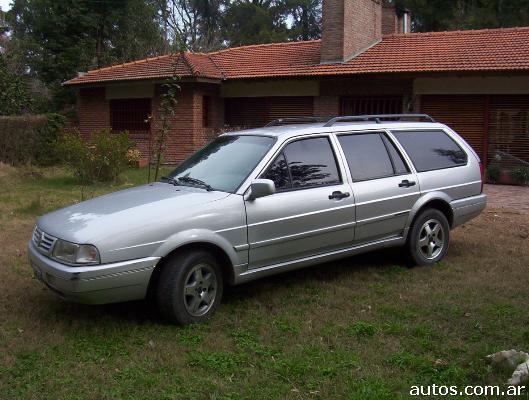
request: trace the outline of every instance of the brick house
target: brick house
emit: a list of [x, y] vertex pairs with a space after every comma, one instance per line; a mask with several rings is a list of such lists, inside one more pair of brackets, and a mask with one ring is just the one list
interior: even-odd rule
[[486, 163], [500, 163], [507, 166], [524, 165], [529, 161], [529, 27], [428, 33], [411, 33], [409, 12], [384, 4], [382, 0], [324, 0], [322, 40], [244, 46], [206, 54], [182, 52], [90, 71], [64, 83], [76, 89], [79, 129], [85, 136], [98, 129], [128, 130], [147, 158], [152, 131], [156, 129], [162, 82], [176, 72], [181, 78], [181, 93], [165, 159], [170, 162], [178, 162], [209, 140], [226, 126], [249, 127], [260, 126], [273, 119], [290, 116], [321, 116], [381, 113], [424, 112], [451, 126], [464, 136]]

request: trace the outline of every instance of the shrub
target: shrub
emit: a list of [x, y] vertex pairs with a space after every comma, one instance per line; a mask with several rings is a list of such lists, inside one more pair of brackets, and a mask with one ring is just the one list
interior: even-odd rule
[[529, 167], [520, 167], [512, 170], [511, 173], [512, 178], [518, 183], [524, 185], [525, 185], [529, 184]]
[[58, 155], [56, 149], [56, 142], [63, 128], [65, 121], [63, 116], [56, 114], [44, 114], [42, 115], [6, 116], [0, 116], [0, 161], [8, 164], [15, 165], [30, 163], [41, 165], [50, 165], [58, 162]]
[[106, 130], [93, 134], [90, 138], [86, 140], [78, 133], [65, 133], [58, 143], [58, 148], [64, 162], [72, 167], [76, 176], [82, 183], [105, 182], [115, 181], [121, 172], [126, 169], [130, 161], [129, 157], [130, 155], [129, 151], [134, 147], [134, 142], [130, 140], [127, 132], [115, 133]]
[[499, 181], [501, 170], [499, 166], [497, 165], [489, 165], [487, 168], [487, 175], [488, 181], [492, 183], [496, 183]]

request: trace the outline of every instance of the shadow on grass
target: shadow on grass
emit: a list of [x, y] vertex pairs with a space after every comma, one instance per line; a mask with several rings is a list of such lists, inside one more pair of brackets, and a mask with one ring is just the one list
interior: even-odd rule
[[[404, 259], [401, 249], [386, 249], [347, 258], [275, 275], [244, 284], [225, 288], [222, 303], [227, 305], [251, 299], [260, 296], [266, 291], [267, 296], [272, 296], [274, 288], [302, 286], [307, 283], [342, 281], [344, 277], [353, 274], [360, 278], [371, 272], [379, 274], [394, 273], [405, 269], [401, 266]], [[105, 319], [111, 319], [118, 323], [139, 324], [166, 324], [161, 318], [153, 301], [136, 301], [93, 306], [74, 303], [56, 299], [50, 300], [50, 304], [47, 305], [48, 311], [42, 318], [49, 318], [51, 313], [55, 317], [70, 319], [82, 324], [88, 324]]]
[[327, 282], [341, 282], [345, 276], [349, 276], [353, 274], [360, 276], [370, 272], [371, 269], [373, 273], [393, 273], [397, 270], [403, 270], [406, 261], [403, 249], [399, 248], [389, 248], [370, 252], [312, 266], [299, 269], [262, 278], [251, 282], [236, 286], [226, 287], [223, 298], [223, 303], [228, 304], [246, 298], [250, 299], [261, 295], [264, 290], [269, 295], [273, 295], [269, 292], [275, 287], [287, 286], [291, 287], [308, 283]]

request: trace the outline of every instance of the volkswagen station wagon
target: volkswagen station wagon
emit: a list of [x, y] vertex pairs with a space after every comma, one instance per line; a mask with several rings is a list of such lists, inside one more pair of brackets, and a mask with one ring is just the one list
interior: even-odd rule
[[278, 120], [262, 128], [223, 134], [191, 156], [160, 181], [108, 194], [49, 213], [39, 218], [29, 244], [29, 258], [36, 277], [52, 291], [66, 299], [89, 304], [99, 304], [142, 299], [152, 296], [165, 320], [181, 324], [200, 322], [212, 316], [219, 306], [225, 285], [236, 285], [270, 275], [391, 246], [402, 246], [411, 264], [428, 266], [439, 262], [448, 252], [451, 230], [477, 216], [486, 205], [480, 159], [470, 146], [453, 130], [425, 115], [382, 115], [372, 116], [337, 117], [324, 122], [316, 118]]

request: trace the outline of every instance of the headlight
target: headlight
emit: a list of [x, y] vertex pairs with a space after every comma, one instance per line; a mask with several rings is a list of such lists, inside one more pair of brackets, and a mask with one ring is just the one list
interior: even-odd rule
[[53, 251], [53, 257], [68, 264], [100, 264], [100, 259], [98, 251], [96, 247], [92, 245], [80, 245], [58, 239], [55, 244]]

